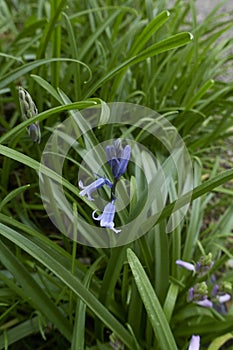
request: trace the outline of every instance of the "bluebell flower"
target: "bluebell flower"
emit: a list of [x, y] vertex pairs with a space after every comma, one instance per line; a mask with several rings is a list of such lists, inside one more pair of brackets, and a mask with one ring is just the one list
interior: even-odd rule
[[[21, 87], [19, 87], [19, 99], [22, 116], [24, 120], [30, 119], [31, 118], [38, 114], [38, 111], [36, 106], [30, 95], [26, 90]], [[33, 141], [34, 142], [40, 143], [41, 139], [41, 135], [39, 123], [38, 121], [29, 126], [27, 129], [29, 135]]]
[[130, 145], [127, 145], [123, 148], [121, 144], [121, 139], [118, 139], [112, 142], [114, 143], [110, 146], [106, 146], [106, 157], [107, 161], [109, 164], [113, 175], [116, 180], [120, 180], [119, 179], [125, 172], [126, 171], [130, 156], [131, 150]]
[[111, 201], [111, 202], [106, 205], [102, 214], [97, 217], [95, 216], [96, 210], [92, 213], [92, 218], [95, 220], [99, 220], [100, 222], [100, 226], [103, 227], [109, 228], [115, 232], [116, 233], [122, 232], [121, 231], [114, 228], [114, 222], [113, 222], [115, 214], [115, 210], [116, 210], [114, 202], [116, 201], [114, 200]]
[[193, 335], [190, 342], [188, 350], [199, 350], [200, 348], [200, 336], [198, 335]]
[[109, 180], [105, 178], [99, 177], [98, 179], [93, 182], [89, 185], [88, 186], [84, 186], [82, 181], [80, 179], [79, 183], [79, 187], [83, 190], [79, 193], [81, 197], [87, 195], [87, 198], [92, 201], [95, 199], [91, 197], [91, 193], [98, 189], [99, 188], [104, 187], [102, 186], [106, 185], [111, 188], [113, 185]]

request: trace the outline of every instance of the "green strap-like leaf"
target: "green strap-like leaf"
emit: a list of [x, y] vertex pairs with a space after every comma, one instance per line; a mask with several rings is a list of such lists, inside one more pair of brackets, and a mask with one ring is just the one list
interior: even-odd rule
[[131, 269], [139, 292], [145, 307], [156, 337], [158, 341], [159, 345], [162, 350], [176, 350], [177, 348], [172, 332], [167, 321], [166, 317], [154, 290], [139, 260], [135, 254], [131, 249], [127, 249], [127, 255], [129, 263]]

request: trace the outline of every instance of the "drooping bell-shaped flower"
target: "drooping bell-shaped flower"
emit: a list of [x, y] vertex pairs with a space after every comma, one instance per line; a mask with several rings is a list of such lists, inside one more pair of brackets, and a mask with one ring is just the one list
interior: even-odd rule
[[[19, 99], [22, 116], [23, 119], [25, 120], [29, 119], [38, 114], [38, 111], [36, 106], [30, 95], [24, 88], [20, 87], [19, 88]], [[29, 135], [33, 141], [34, 142], [40, 143], [41, 139], [41, 135], [39, 123], [38, 121], [29, 126], [27, 129]]]
[[108, 179], [101, 177], [98, 178], [98, 179], [93, 182], [89, 185], [88, 186], [84, 186], [82, 181], [80, 179], [79, 183], [79, 187], [83, 190], [79, 192], [80, 196], [84, 196], [87, 195], [87, 198], [92, 201], [95, 199], [93, 197], [92, 199], [91, 193], [98, 189], [99, 188], [104, 187], [102, 186], [106, 185], [111, 188], [113, 185]]
[[95, 214], [97, 210], [96, 210], [92, 213], [92, 217], [95, 221], [96, 220], [100, 221], [100, 226], [108, 228], [112, 230], [116, 233], [122, 232], [121, 231], [114, 228], [114, 222], [115, 210], [116, 210], [114, 202], [116, 201], [114, 200], [113, 200], [105, 206], [103, 213], [96, 217]]
[[106, 147], [106, 157], [107, 161], [109, 164], [113, 175], [116, 180], [120, 180], [118, 179], [125, 173], [130, 157], [131, 150], [130, 145], [126, 145], [123, 149], [121, 142], [121, 139], [114, 140], [112, 145]]

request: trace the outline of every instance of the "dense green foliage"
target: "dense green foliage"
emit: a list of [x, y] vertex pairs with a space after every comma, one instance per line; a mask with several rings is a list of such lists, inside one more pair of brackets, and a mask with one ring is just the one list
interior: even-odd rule
[[[204, 255], [212, 253], [214, 264], [206, 279], [210, 285], [213, 275], [218, 284], [233, 283], [232, 256], [232, 194], [231, 143], [233, 116], [232, 46], [233, 40], [229, 34], [233, 27], [232, 15], [219, 11], [224, 0], [201, 23], [197, 19], [195, 0], [177, 0], [172, 8], [169, 1], [117, 1], [101, 0], [73, 1], [68, 0], [10, 1], [2, 0], [0, 4], [0, 109], [0, 311], [0, 349], [48, 349], [95, 350], [100, 349], [161, 350], [187, 349], [191, 336], [198, 333], [201, 337], [201, 349], [231, 349], [233, 334], [233, 310], [230, 300], [225, 306], [225, 311], [202, 307], [187, 301], [187, 290], [202, 279], [176, 265], [177, 258], [196, 263]], [[43, 149], [55, 126], [77, 110], [118, 101], [137, 104], [148, 107], [166, 117], [177, 129], [185, 142], [193, 163], [194, 183], [191, 207], [180, 224], [169, 235], [165, 230], [176, 199], [177, 179], [171, 184], [166, 205], [158, 221], [146, 234], [130, 244], [110, 249], [93, 248], [77, 243], [62, 235], [49, 219], [40, 196], [38, 173]], [[129, 138], [140, 142], [162, 161], [166, 156], [166, 151], [146, 133], [139, 132], [138, 128], [114, 127], [106, 124], [78, 138], [79, 148], [70, 152], [62, 173], [66, 195], [75, 209], [91, 224], [92, 203], [83, 200], [79, 195], [77, 175], [84, 149], [89, 150], [96, 143], [115, 138], [128, 133]], [[30, 93], [40, 113], [23, 122], [18, 95], [19, 85]], [[126, 176], [132, 188], [138, 187], [137, 194], [132, 199], [134, 212], [140, 211], [143, 200], [143, 177], [130, 165]], [[33, 143], [25, 129], [33, 122], [41, 124], [41, 144]], [[127, 210], [119, 220], [127, 224]], [[186, 198], [184, 194], [178, 203], [181, 208]]]

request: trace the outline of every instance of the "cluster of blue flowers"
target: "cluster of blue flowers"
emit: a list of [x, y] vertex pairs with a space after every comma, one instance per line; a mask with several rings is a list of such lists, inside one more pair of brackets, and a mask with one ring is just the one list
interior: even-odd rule
[[110, 228], [116, 233], [122, 232], [114, 227], [114, 218], [116, 209], [115, 204], [116, 197], [115, 196], [115, 189], [116, 185], [120, 178], [126, 171], [130, 157], [131, 149], [129, 145], [127, 145], [123, 148], [121, 143], [121, 139], [114, 140], [112, 145], [106, 147], [106, 157], [107, 161], [110, 166], [114, 181], [112, 182], [108, 179], [102, 177], [98, 175], [98, 179], [93, 182], [88, 186], [84, 186], [81, 180], [79, 182], [79, 187], [83, 190], [79, 192], [81, 197], [86, 195], [89, 200], [94, 200], [91, 195], [94, 191], [106, 185], [111, 189], [111, 199], [109, 203], [105, 207], [102, 214], [98, 216], [95, 216], [96, 210], [92, 213], [92, 219], [100, 221], [100, 227]]

